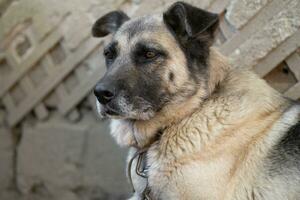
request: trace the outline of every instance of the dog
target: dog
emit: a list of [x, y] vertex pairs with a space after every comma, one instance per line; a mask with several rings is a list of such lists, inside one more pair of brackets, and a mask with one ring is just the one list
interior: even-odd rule
[[242, 67], [236, 68], [231, 67], [230, 62], [212, 46], [219, 19], [218, 15], [182, 2], [176, 2], [162, 14], [152, 15], [131, 19], [121, 11], [112, 11], [96, 21], [92, 28], [92, 36], [103, 37], [112, 34], [111, 41], [104, 49], [107, 71], [94, 88], [98, 111], [102, 117], [110, 119], [110, 132], [120, 146], [130, 147], [127, 163], [128, 177], [134, 190], [131, 200], [252, 200], [296, 200], [300, 198], [300, 105], [296, 102], [284, 97], [251, 71]]

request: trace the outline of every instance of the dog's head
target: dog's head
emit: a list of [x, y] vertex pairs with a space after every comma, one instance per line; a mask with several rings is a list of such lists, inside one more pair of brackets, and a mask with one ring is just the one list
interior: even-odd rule
[[186, 100], [201, 90], [201, 98], [205, 98], [207, 94], [208, 65], [209, 49], [212, 43], [214, 37], [213, 35], [218, 23], [218, 15], [203, 10], [182, 2], [177, 2], [170, 7], [163, 15], [152, 15], [134, 19], [130, 19], [127, 15], [120, 11], [114, 11], [107, 14], [97, 20], [93, 26], [92, 31], [93, 36], [98, 37], [103, 37], [109, 34], [113, 34], [110, 44], [105, 47], [103, 53], [106, 59], [107, 71], [95, 87], [94, 92], [98, 100], [97, 104], [99, 111], [102, 116], [122, 118], [126, 119], [147, 120], [155, 116], [155, 114], [170, 104], [176, 104]]

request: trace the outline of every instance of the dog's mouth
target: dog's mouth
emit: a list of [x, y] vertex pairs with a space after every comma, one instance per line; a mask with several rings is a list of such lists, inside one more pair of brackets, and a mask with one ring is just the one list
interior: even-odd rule
[[97, 103], [97, 110], [101, 118], [125, 119], [146, 120], [147, 120], [154, 116], [155, 112], [155, 111], [149, 103], [142, 102], [142, 101], [135, 104], [129, 102], [129, 103], [124, 100], [122, 101], [120, 100], [116, 102], [111, 102], [103, 105], [97, 100], [96, 105]]
[[117, 117], [121, 116], [121, 112], [111, 106], [107, 104], [108, 105], [103, 105], [98, 102], [98, 99], [96, 103], [97, 106], [97, 110], [100, 116], [100, 117], [105, 118], [110, 118]]
[[101, 114], [106, 117], [116, 117], [121, 116], [121, 113], [116, 109], [108, 105], [104, 105], [106, 106], [102, 106], [102, 109]]
[[113, 108], [108, 105], [107, 105], [103, 107], [103, 110], [106, 115], [113, 116], [119, 116], [120, 114], [120, 112]]

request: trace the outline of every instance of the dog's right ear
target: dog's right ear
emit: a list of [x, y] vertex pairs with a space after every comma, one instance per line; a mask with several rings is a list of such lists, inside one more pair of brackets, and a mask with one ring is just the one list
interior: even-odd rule
[[114, 11], [110, 12], [98, 19], [94, 24], [92, 28], [92, 35], [95, 37], [103, 37], [111, 33], [115, 33], [123, 23], [130, 19], [124, 12], [120, 11]]

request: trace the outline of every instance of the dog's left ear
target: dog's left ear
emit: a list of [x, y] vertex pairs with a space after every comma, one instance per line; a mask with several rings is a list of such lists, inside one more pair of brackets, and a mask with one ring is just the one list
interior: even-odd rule
[[214, 33], [218, 25], [219, 18], [218, 15], [193, 6], [183, 2], [175, 2], [163, 15], [163, 19], [168, 28], [180, 38], [196, 38], [202, 34], [206, 34], [212, 40], [214, 36]]
[[92, 35], [95, 37], [103, 37], [111, 33], [115, 33], [123, 23], [130, 19], [129, 18], [124, 12], [120, 11], [113, 11], [111, 12], [110, 12], [98, 19], [94, 24], [92, 28]]

